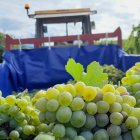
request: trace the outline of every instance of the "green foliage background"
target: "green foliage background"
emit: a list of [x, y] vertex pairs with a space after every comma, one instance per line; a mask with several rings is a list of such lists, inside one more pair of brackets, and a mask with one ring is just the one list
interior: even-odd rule
[[2, 61], [2, 56], [5, 46], [5, 35], [2, 33], [0, 33], [0, 64]]
[[[129, 54], [140, 54], [140, 24], [136, 25], [138, 26], [132, 26], [132, 30], [128, 38], [127, 39], [123, 39], [123, 48], [125, 51], [126, 52]], [[107, 43], [104, 39], [104, 41], [98, 41], [94, 44], [107, 44], [105, 43], [112, 44], [117, 44], [117, 41], [111, 40], [110, 39]]]
[[138, 26], [132, 26], [132, 30], [128, 38], [128, 39], [123, 40], [123, 46], [126, 52], [130, 54], [140, 54], [140, 24], [136, 25]]

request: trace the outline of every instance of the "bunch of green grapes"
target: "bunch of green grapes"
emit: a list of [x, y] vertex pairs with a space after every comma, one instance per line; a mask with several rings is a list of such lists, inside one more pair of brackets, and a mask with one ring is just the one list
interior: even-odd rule
[[119, 80], [120, 82], [121, 80], [125, 75], [126, 74], [122, 71], [116, 68], [112, 65], [104, 65], [103, 68], [104, 73], [107, 73], [108, 75], [108, 77], [109, 81], [113, 83], [114, 84], [118, 84]]
[[6, 140], [7, 139], [15, 140], [24, 139], [29, 139], [29, 140], [34, 138], [38, 132], [37, 133], [37, 128], [40, 124], [39, 115], [39, 111], [33, 107], [30, 97], [26, 95], [17, 97], [14, 95], [10, 95], [5, 98], [1, 96], [0, 99], [0, 139]]
[[127, 71], [126, 72], [126, 77], [122, 78], [122, 81], [123, 85], [127, 85], [132, 86], [137, 83], [140, 83], [140, 63], [139, 62], [137, 63], [131, 68]]
[[[128, 140], [128, 138], [133, 140], [132, 132], [139, 127], [140, 112], [140, 108], [135, 108], [136, 100], [133, 96], [129, 95], [125, 87], [122, 86], [116, 87], [110, 84], [105, 85], [102, 89], [95, 87], [87, 86], [82, 82], [78, 82], [73, 85], [71, 84], [60, 84], [50, 88], [46, 91], [41, 91], [36, 94], [33, 101], [36, 108], [40, 111], [39, 118], [42, 124], [38, 127], [39, 131], [46, 134], [50, 132], [52, 136], [58, 139], [62, 140], [66, 139], [71, 140], [88, 140], [99, 139], [110, 140], [119, 139]], [[140, 130], [139, 132], [139, 128], [135, 136], [138, 137]]]
[[140, 107], [140, 64], [139, 62], [137, 63], [131, 68], [126, 72], [126, 77], [122, 78], [122, 82], [123, 84], [128, 90], [136, 99], [137, 101], [137, 105], [135, 106]]

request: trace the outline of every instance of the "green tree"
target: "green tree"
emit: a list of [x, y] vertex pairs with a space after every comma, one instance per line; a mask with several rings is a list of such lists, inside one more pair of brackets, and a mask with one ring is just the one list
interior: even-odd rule
[[135, 46], [136, 48], [137, 54], [140, 54], [140, 24], [137, 26], [133, 27], [133, 31], [136, 32], [135, 42]]
[[130, 54], [136, 53], [135, 44], [135, 39], [133, 27], [132, 26], [132, 30], [128, 38], [129, 39], [124, 39], [123, 42], [123, 46], [125, 51]]
[[2, 61], [2, 56], [5, 46], [5, 35], [2, 33], [0, 33], [0, 64]]
[[133, 24], [132, 29], [132, 30], [128, 38], [128, 39], [123, 40], [123, 46], [126, 52], [130, 54], [140, 54], [140, 24], [136, 25], [138, 26], [134, 26]]

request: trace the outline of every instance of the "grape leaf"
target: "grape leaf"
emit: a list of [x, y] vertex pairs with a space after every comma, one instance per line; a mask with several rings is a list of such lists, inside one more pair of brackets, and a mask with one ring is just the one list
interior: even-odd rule
[[83, 67], [80, 63], [76, 63], [74, 59], [69, 59], [66, 66], [65, 67], [66, 71], [73, 77], [75, 81], [81, 81], [85, 83], [86, 85], [91, 86], [103, 87], [104, 85], [108, 83], [108, 77], [107, 73], [103, 73], [103, 69], [98, 62], [95, 61], [91, 63], [87, 66], [87, 70], [88, 71], [84, 72], [84, 68]]
[[87, 72], [85, 76], [83, 78], [83, 83], [84, 81], [87, 85], [91, 86], [95, 86], [102, 87], [106, 84], [108, 83], [108, 75], [105, 73], [103, 73], [103, 69], [98, 62], [94, 61], [95, 62], [90, 63], [87, 68]]
[[72, 59], [69, 59], [65, 67], [66, 71], [77, 81], [81, 81], [82, 79], [82, 75], [84, 71], [84, 70], [83, 66], [79, 63], [76, 63], [74, 59], [70, 58]]

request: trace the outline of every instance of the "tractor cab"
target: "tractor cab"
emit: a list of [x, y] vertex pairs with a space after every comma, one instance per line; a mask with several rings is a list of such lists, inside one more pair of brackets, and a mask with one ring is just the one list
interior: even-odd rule
[[[61, 24], [63, 29], [65, 28], [65, 35], [62, 36], [68, 36], [70, 35], [69, 24], [77, 25], [76, 24], [78, 23], [81, 30], [80, 34], [90, 34], [92, 33], [92, 29], [96, 26], [95, 25], [94, 21], [91, 22], [90, 17], [90, 15], [95, 14], [98, 12], [95, 10], [90, 10], [90, 8], [74, 9], [70, 9], [54, 10], [36, 11], [32, 14], [29, 14], [29, 5], [25, 5], [25, 9], [27, 10], [27, 14], [29, 18], [32, 18], [36, 20], [35, 33], [35, 37], [39, 38], [41, 37], [45, 37], [45, 33], [49, 32], [48, 31], [48, 26], [51, 25], [57, 25], [57, 26]], [[75, 31], [76, 33], [76, 30]]]

